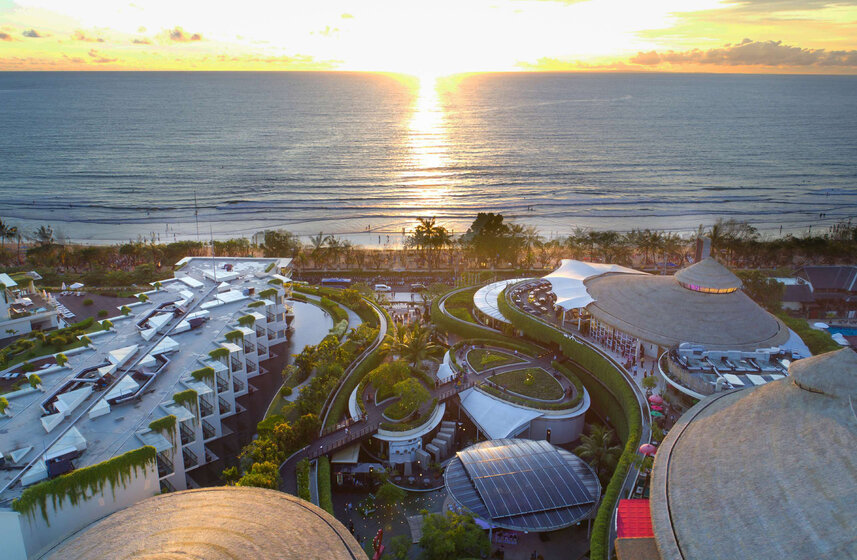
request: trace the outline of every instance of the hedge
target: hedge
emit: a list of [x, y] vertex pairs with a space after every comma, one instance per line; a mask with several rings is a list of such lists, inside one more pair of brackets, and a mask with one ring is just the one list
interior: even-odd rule
[[310, 475], [309, 473], [310, 469], [309, 460], [305, 458], [298, 462], [296, 469], [297, 487], [298, 497], [306, 501], [311, 501], [311, 495], [309, 486], [310, 484]]
[[[355, 367], [345, 380], [341, 390], [334, 401], [330, 405], [327, 421], [324, 428], [328, 428], [334, 426], [343, 415], [347, 409], [350, 395], [366, 375], [371, 371], [380, 365], [383, 360], [381, 353], [381, 346], [379, 346], [365, 357], [363, 361]], [[392, 320], [388, 313], [385, 309], [381, 308], [387, 320], [387, 334], [392, 334], [393, 324]]]
[[415, 419], [407, 422], [383, 422], [379, 424], [379, 429], [396, 432], [407, 431], [421, 426], [427, 422], [434, 412], [438, 404], [438, 399], [434, 398], [431, 407], [426, 412]]
[[331, 315], [335, 323], [345, 320], [347, 324], [348, 318], [348, 314], [334, 301], [323, 296], [320, 301], [320, 306]]
[[433, 303], [431, 309], [431, 320], [443, 331], [450, 334], [455, 334], [463, 338], [475, 338], [503, 342], [507, 342], [508, 338], [503, 334], [483, 326], [458, 319], [442, 313], [440, 309], [440, 302], [445, 298], [438, 298]]
[[563, 332], [540, 321], [508, 304], [505, 288], [498, 297], [499, 310], [516, 327], [535, 340], [558, 345], [563, 354], [579, 363], [581, 367], [577, 373], [598, 382], [587, 386], [593, 401], [608, 405], [611, 422], [624, 443], [624, 449], [605, 492], [594, 523], [590, 544], [590, 559], [595, 560], [608, 560], [610, 523], [625, 478], [635, 458], [642, 430], [641, 411], [635, 395], [625, 378], [611, 362], [586, 345], [570, 338]]
[[319, 506], [333, 516], [334, 512], [332, 501], [331, 478], [331, 470], [329, 458], [326, 456], [322, 456], [318, 459], [317, 468], [318, 494]]

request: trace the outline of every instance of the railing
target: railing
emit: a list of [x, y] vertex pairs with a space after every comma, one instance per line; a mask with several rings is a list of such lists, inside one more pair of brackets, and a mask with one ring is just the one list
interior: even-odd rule
[[190, 450], [191, 449], [184, 448], [183, 453], [185, 468], [197, 466], [199, 462], [197, 455]]
[[214, 411], [213, 406], [204, 399], [202, 398], [199, 399], [201, 411], [201, 416], [204, 417], [210, 416]]
[[240, 361], [232, 358], [231, 363], [231, 369], [233, 372], [242, 370], [242, 366]]
[[268, 347], [261, 344], [257, 344], [258, 350], [258, 354], [260, 355], [264, 355], [268, 354]]
[[314, 444], [310, 444], [307, 449], [307, 457], [311, 460], [330, 453], [346, 446], [354, 441], [362, 438], [377, 431], [377, 426], [369, 425], [360, 429], [354, 430], [349, 430], [347, 436], [343, 430], [343, 436], [325, 445], [314, 446]]
[[256, 351], [256, 348], [254, 344], [247, 342], [245, 342], [244, 347], [245, 354], [247, 354], [252, 353]]
[[160, 486], [162, 494], [163, 493], [167, 493], [174, 492], [175, 488], [168, 480], [164, 479], [160, 481]]
[[161, 453], [158, 453], [156, 457], [157, 461], [158, 473], [159, 477], [164, 477], [169, 475], [174, 472], [174, 466], [172, 462]]
[[219, 397], [219, 410], [221, 415], [227, 414], [231, 411], [231, 407], [230, 403], [221, 397], [220, 399]]
[[206, 440], [210, 439], [216, 436], [216, 431], [213, 426], [206, 421], [204, 419], [202, 422], [203, 439]]
[[244, 390], [245, 386], [243, 382], [238, 379], [234, 378], [233, 379], [233, 386], [235, 393], [240, 392]]
[[217, 384], [218, 392], [221, 393], [228, 391], [229, 384], [227, 379], [224, 379], [219, 376], [217, 378]]
[[181, 441], [182, 445], [187, 445], [195, 440], [195, 435], [194, 431], [189, 428], [184, 424], [180, 422], [180, 433]]

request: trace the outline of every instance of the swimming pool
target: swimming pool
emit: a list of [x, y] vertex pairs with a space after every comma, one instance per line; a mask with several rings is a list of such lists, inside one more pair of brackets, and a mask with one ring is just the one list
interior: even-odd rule
[[842, 334], [844, 336], [857, 336], [857, 328], [851, 327], [847, 327], [831, 326], [827, 331], [832, 335], [838, 333]]

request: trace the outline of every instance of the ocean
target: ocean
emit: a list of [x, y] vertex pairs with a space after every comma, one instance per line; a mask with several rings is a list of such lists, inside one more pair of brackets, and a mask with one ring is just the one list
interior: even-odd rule
[[141, 237], [161, 240], [246, 237], [266, 228], [285, 228], [301, 235], [336, 234], [366, 246], [397, 245], [417, 217], [432, 217], [456, 233], [463, 232], [479, 210], [500, 212], [513, 221], [538, 227], [546, 237], [564, 236], [578, 228], [613, 229], [651, 228], [688, 233], [721, 217], [750, 221], [765, 235], [822, 231], [857, 214], [857, 76], [632, 74], [484, 74], [420, 81], [382, 74], [346, 73], [4, 73], [0, 75], [0, 218], [28, 231], [46, 223], [66, 239], [88, 243], [120, 242]]

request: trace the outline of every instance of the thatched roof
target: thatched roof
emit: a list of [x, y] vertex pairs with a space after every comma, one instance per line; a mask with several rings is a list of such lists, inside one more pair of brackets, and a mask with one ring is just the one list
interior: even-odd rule
[[654, 538], [649, 537], [647, 538], [620, 538], [615, 540], [615, 549], [618, 560], [660, 560], [656, 543]]
[[853, 515], [857, 496], [857, 422], [851, 400], [857, 395], [857, 357], [849, 348], [793, 363], [789, 377], [757, 387], [717, 395], [702, 401], [684, 414], [660, 447], [655, 460], [650, 502], [655, 537], [663, 560], [758, 558], [779, 559], [857, 558], [857, 516]]
[[788, 328], [780, 321], [760, 307], [741, 291], [724, 294], [708, 294], [689, 290], [680, 286], [673, 277], [663, 276], [619, 274], [608, 274], [586, 280], [586, 288], [595, 300], [586, 309], [596, 318], [640, 339], [664, 347], [670, 347], [685, 342], [704, 344], [708, 349], [753, 350], [785, 344], [789, 338]]
[[740, 288], [742, 284], [741, 280], [736, 276], [727, 268], [714, 259], [709, 257], [702, 260], [688, 267], [679, 270], [675, 275], [677, 281], [687, 286], [694, 286], [710, 290], [736, 290]]
[[86, 560], [96, 558], [122, 559], [141, 558], [176, 559], [203, 558], [207, 560], [293, 558], [327, 560], [367, 559], [361, 547], [345, 528], [335, 518], [316, 506], [288, 494], [266, 489], [242, 487], [218, 487], [159, 495], [143, 501], [100, 520], [57, 546], [47, 558], [58, 560]]

